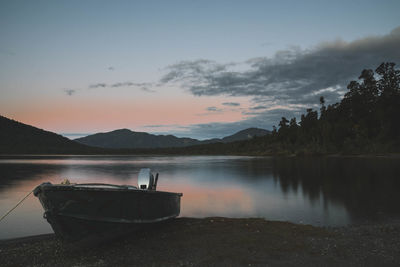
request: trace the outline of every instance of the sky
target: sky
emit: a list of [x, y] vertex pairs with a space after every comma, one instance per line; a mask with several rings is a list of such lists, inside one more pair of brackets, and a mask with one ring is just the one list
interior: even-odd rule
[[226, 136], [249, 127], [257, 127], [271, 130], [273, 125], [277, 125], [282, 117], [298, 117], [308, 108], [318, 108], [319, 96], [324, 96], [328, 104], [339, 102], [346, 91], [346, 85], [357, 78], [363, 69], [376, 67], [385, 60], [400, 65], [400, 1], [193, 1], [73, 1], [12, 1], [0, 0], [0, 115], [72, 138], [99, 132], [105, 132], [122, 128], [159, 134], [167, 134], [203, 139]]

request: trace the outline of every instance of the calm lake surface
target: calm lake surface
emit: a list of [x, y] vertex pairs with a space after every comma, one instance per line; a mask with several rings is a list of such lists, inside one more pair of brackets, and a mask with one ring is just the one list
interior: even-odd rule
[[[66, 178], [73, 182], [93, 182], [137, 185], [137, 174], [141, 168], [148, 167], [160, 174], [158, 189], [164, 191], [182, 192], [181, 216], [194, 217], [222, 216], [229, 217], [262, 217], [269, 220], [279, 220], [321, 226], [339, 226], [400, 217], [400, 158], [350, 158], [344, 157], [300, 158], [245, 157], [237, 156], [27, 156], [23, 157], [0, 157], [0, 217], [11, 208], [34, 187], [43, 182], [59, 183]], [[51, 227], [42, 216], [43, 210], [37, 198], [32, 195], [0, 223], [0, 239], [4, 239], [52, 232]]]

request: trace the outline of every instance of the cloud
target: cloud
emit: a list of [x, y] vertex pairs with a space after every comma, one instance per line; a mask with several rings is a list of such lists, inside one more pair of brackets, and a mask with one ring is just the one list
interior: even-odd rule
[[146, 125], [142, 127], [151, 128], [160, 128], [166, 126], [164, 125]]
[[154, 92], [156, 91], [149, 89], [154, 85], [151, 83], [143, 83], [125, 82], [119, 82], [111, 85], [110, 87], [115, 87], [113, 88], [120, 87], [139, 87], [141, 90], [149, 92]]
[[115, 87], [113, 88], [118, 87], [125, 87], [134, 86], [135, 84], [131, 82], [117, 82], [119, 83], [115, 83], [111, 85], [109, 86], [111, 87]]
[[89, 86], [90, 89], [103, 88], [107, 87], [107, 84], [103, 83], [98, 83], [90, 85]]
[[213, 96], [217, 95], [238, 96], [250, 96], [256, 104], [263, 105], [270, 107], [282, 105], [294, 104], [311, 105], [317, 103], [320, 96], [324, 96], [328, 103], [338, 102], [346, 91], [346, 85], [352, 80], [357, 78], [364, 68], [376, 68], [380, 63], [387, 61], [400, 63], [400, 27], [395, 29], [389, 35], [370, 37], [349, 42], [341, 41], [326, 42], [309, 49], [302, 49], [297, 47], [277, 52], [272, 58], [262, 57], [250, 59], [245, 62], [246, 70], [235, 70], [236, 63], [222, 64], [208, 60], [183, 61], [168, 67], [167, 72], [160, 80], [161, 83], [177, 83], [196, 96]]
[[259, 106], [251, 107], [250, 110], [257, 110], [266, 109], [269, 107], [260, 105]]
[[[146, 132], [152, 132], [150, 133], [157, 134], [168, 135], [178, 132], [182, 133], [183, 132], [187, 133], [187, 132], [190, 128], [190, 126], [181, 125], [175, 124], [157, 124], [153, 125], [145, 125], [139, 128]], [[182, 137], [186, 137], [184, 134]]]
[[74, 89], [63, 89], [64, 93], [65, 93], [69, 96], [71, 96], [76, 93], [76, 90]]
[[166, 83], [174, 81], [183, 81], [191, 83], [197, 82], [203, 82], [203, 79], [210, 75], [211, 73], [216, 72], [226, 71], [228, 64], [219, 64], [210, 60], [200, 59], [193, 61], [182, 61], [168, 67], [169, 72], [162, 77], [160, 81], [162, 83]]
[[149, 92], [157, 92], [154, 90], [150, 89], [150, 87], [153, 87], [153, 83], [136, 83], [127, 81], [125, 82], [119, 82], [111, 84], [102, 83], [98, 83], [90, 85], [89, 86], [90, 89], [103, 88], [110, 88], [129, 87], [137, 87], [144, 91]]
[[226, 103], [222, 103], [222, 105], [235, 107], [240, 106], [240, 103], [234, 102], [224, 102]]
[[212, 107], [207, 107], [206, 110], [210, 112], [220, 112], [223, 110], [221, 109], [220, 109], [214, 106], [210, 106]]

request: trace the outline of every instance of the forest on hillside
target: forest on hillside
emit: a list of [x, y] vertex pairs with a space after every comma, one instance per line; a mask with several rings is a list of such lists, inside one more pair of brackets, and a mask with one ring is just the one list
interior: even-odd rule
[[359, 77], [359, 81], [352, 81], [347, 85], [348, 91], [340, 103], [325, 106], [324, 98], [320, 97], [320, 112], [308, 108], [306, 114], [301, 115], [301, 119], [298, 124], [295, 117], [289, 120], [283, 117], [279, 123], [279, 129], [275, 128], [270, 141], [280, 144], [282, 148], [294, 151], [303, 149], [318, 152], [359, 152], [363, 153], [374, 152], [399, 152], [400, 138], [400, 70], [395, 68], [395, 63], [382, 63], [376, 70], [364, 69]]

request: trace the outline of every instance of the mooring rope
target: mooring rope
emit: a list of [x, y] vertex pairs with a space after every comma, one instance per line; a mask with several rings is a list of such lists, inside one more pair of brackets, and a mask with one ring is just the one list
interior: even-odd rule
[[7, 212], [0, 218], [0, 222], [8, 215], [23, 202], [34, 190], [34, 189], [32, 190], [23, 198], [11, 209]]

